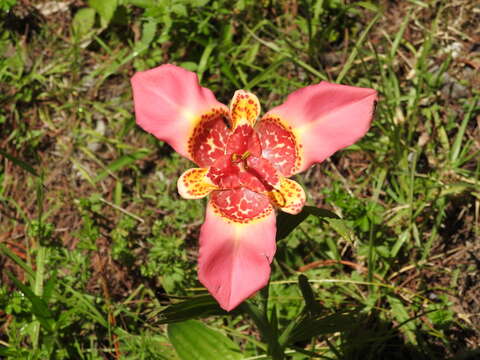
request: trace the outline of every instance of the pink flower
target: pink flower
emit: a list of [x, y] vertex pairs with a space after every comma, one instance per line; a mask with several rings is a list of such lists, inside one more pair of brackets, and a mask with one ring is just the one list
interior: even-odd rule
[[156, 68], [134, 74], [132, 81], [136, 121], [143, 129], [169, 144], [180, 154], [194, 162], [198, 167], [187, 170], [178, 180], [178, 191], [185, 199], [197, 199], [210, 195], [205, 220], [200, 232], [199, 279], [224, 309], [231, 310], [268, 283], [270, 272], [270, 265], [276, 249], [275, 238], [276, 231], [275, 208], [295, 215], [302, 210], [306, 194], [298, 183], [288, 178], [327, 158], [338, 150], [352, 144], [366, 133], [371, 122], [376, 93], [373, 89], [339, 85], [323, 82], [297, 90], [288, 97], [285, 103], [269, 111], [257, 122], [261, 106], [256, 96], [243, 90], [236, 91], [229, 107], [218, 102], [210, 90], [199, 85], [196, 74], [172, 65], [163, 65]]

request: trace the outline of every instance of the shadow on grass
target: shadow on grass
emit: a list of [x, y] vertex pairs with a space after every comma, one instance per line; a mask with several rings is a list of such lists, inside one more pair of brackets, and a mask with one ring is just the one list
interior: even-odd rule
[[470, 335], [474, 334], [474, 330], [462, 329], [453, 323], [446, 325], [444, 329], [445, 336], [444, 341], [426, 331], [416, 330], [412, 334], [418, 344], [409, 343], [402, 332], [390, 322], [382, 321], [377, 314], [361, 315], [356, 318], [350, 329], [341, 333], [341, 345], [336, 348], [338, 359], [347, 360], [365, 360], [369, 359], [376, 360], [382, 359], [397, 360], [441, 360], [445, 359], [458, 360], [473, 360], [480, 359], [480, 348], [470, 350], [466, 341]]

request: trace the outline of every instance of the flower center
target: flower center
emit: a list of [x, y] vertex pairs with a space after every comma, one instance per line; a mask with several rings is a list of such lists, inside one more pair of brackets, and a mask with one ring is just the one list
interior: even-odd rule
[[218, 158], [210, 168], [208, 176], [214, 184], [223, 189], [235, 189], [243, 187], [258, 193], [264, 193], [271, 190], [279, 181], [277, 171], [269, 161], [263, 158], [261, 145], [257, 134], [253, 128], [249, 125], [239, 125], [228, 138], [225, 155]]
[[234, 152], [231, 156], [231, 162], [235, 164], [244, 161], [251, 155], [250, 151], [246, 150], [242, 155], [235, 153]]

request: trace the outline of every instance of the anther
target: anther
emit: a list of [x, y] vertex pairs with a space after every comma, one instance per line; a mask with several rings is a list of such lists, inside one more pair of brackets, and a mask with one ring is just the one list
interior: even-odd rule
[[237, 163], [245, 160], [252, 154], [248, 151], [247, 150], [244, 154], [240, 155], [236, 153], [233, 153], [231, 156], [231, 160], [233, 163]]
[[234, 153], [231, 156], [231, 160], [233, 163], [237, 163], [241, 161], [242, 161], [242, 159], [238, 154]]

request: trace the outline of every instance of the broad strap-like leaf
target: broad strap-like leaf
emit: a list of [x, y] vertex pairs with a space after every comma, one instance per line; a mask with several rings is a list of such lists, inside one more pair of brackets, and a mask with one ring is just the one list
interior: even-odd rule
[[321, 219], [336, 219], [341, 220], [336, 214], [328, 210], [312, 206], [304, 206], [301, 212], [294, 215], [282, 212], [277, 215], [277, 233], [276, 240], [278, 241], [286, 237], [310, 215], [313, 215]]
[[317, 336], [326, 335], [344, 331], [351, 329], [353, 324], [355, 324], [357, 320], [357, 316], [353, 313], [338, 313], [322, 317], [310, 317], [304, 312], [299, 315], [297, 319], [293, 320], [290, 327], [281, 335], [280, 340], [282, 346], [288, 346], [299, 341], [311, 340], [313, 338]]
[[299, 287], [302, 293], [305, 303], [305, 310], [312, 316], [320, 313], [322, 309], [319, 303], [315, 300], [315, 296], [312, 288], [311, 287], [307, 277], [301, 273], [298, 278]]
[[184, 321], [197, 318], [202, 318], [217, 315], [226, 315], [227, 313], [225, 310], [221, 309], [215, 299], [210, 295], [202, 295], [200, 296], [193, 297], [178, 303], [172, 304], [159, 313], [160, 324], [170, 323]]
[[189, 320], [183, 322], [168, 324], [168, 336], [177, 353], [181, 360], [239, 360], [243, 358], [240, 348], [229, 338], [220, 332], [212, 329], [199, 321], [193, 320]]

